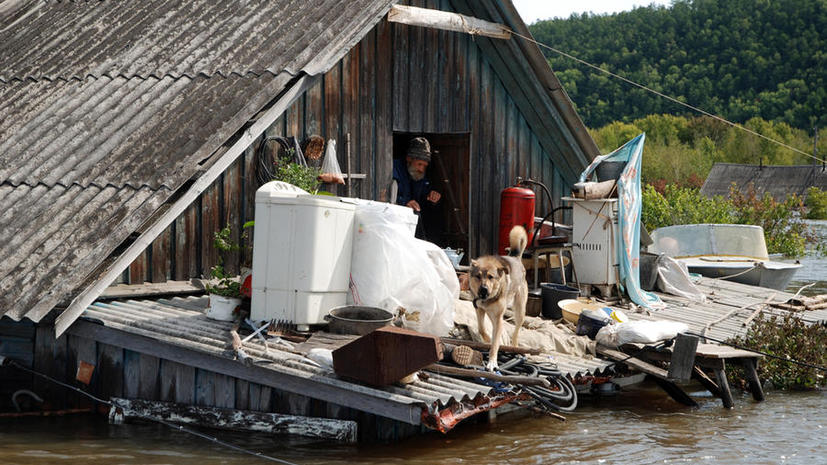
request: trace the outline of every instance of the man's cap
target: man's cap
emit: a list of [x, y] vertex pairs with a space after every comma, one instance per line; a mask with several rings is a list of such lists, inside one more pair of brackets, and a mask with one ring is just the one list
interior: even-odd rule
[[429, 143], [425, 137], [417, 137], [412, 139], [409, 143], [406, 156], [415, 159], [423, 160], [430, 163], [432, 154]]

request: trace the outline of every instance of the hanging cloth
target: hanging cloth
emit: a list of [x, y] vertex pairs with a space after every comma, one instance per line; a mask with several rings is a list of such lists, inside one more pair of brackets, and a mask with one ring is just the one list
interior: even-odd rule
[[584, 183], [602, 161], [615, 161], [626, 162], [617, 183], [618, 197], [618, 227], [620, 234], [615, 235], [616, 248], [618, 255], [620, 285], [634, 303], [649, 308], [662, 308], [666, 306], [657, 295], [640, 289], [639, 266], [641, 215], [642, 200], [640, 176], [642, 154], [645, 137], [643, 133], [609, 154], [596, 157], [581, 175], [579, 181]]

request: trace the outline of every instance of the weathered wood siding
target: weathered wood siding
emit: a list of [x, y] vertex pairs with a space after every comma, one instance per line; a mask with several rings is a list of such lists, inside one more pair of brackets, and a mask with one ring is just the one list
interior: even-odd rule
[[[471, 255], [494, 252], [496, 246], [500, 191], [513, 183], [516, 176], [529, 177], [543, 181], [552, 191], [556, 207], [574, 179], [565, 179], [555, 165], [560, 156], [545, 150], [509, 92], [509, 70], [500, 62], [490, 63], [472, 35], [394, 24], [383, 21], [297, 101], [267, 131], [268, 135], [296, 136], [301, 140], [313, 134], [337, 141], [338, 157], [342, 171], [346, 170], [346, 138], [349, 133], [352, 172], [367, 174], [367, 180], [353, 180], [353, 196], [388, 201], [392, 173], [393, 133], [469, 134], [470, 142], [470, 247]], [[252, 147], [138, 259], [122, 277], [125, 282], [161, 281], [207, 275], [216, 258], [211, 242], [213, 233], [229, 221], [237, 238], [242, 224], [253, 218], [256, 156]], [[413, 0], [410, 5], [451, 11], [453, 7], [449, 0]], [[245, 258], [249, 261], [250, 251], [246, 250], [226, 263], [230, 272], [237, 272]], [[545, 196], [538, 195], [538, 215], [550, 207]]]
[[[41, 372], [106, 400], [115, 397], [174, 402], [185, 404], [358, 421], [359, 425], [359, 437], [361, 441], [391, 441], [418, 434], [424, 427], [406, 424], [349, 408], [291, 393], [219, 373], [144, 354], [72, 334], [64, 335], [55, 341], [53, 327], [47, 324], [15, 323], [2, 319], [0, 323], [0, 333], [6, 338], [19, 338], [34, 346], [34, 357], [9, 352], [15, 359]], [[10, 404], [11, 393], [18, 389], [30, 389], [45, 399], [43, 407], [47, 409], [80, 408], [96, 407], [89, 398], [38, 377], [33, 378], [12, 367], [0, 368], [4, 376], [0, 385], [9, 392], [0, 403], [0, 412], [13, 410]], [[74, 379], [78, 366], [82, 361], [95, 366], [90, 385], [86, 385]], [[25, 353], [33, 352], [29, 346]]]

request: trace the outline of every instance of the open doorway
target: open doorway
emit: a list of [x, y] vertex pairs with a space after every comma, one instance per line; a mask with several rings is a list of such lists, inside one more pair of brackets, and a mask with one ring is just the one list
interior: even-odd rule
[[468, 134], [394, 133], [393, 140], [394, 159], [404, 163], [409, 142], [415, 137], [424, 137], [428, 140], [433, 154], [426, 170], [426, 177], [430, 182], [430, 188], [440, 193], [441, 199], [435, 204], [423, 205], [416, 236], [432, 242], [443, 248], [448, 247], [468, 251], [469, 236], [470, 147]]

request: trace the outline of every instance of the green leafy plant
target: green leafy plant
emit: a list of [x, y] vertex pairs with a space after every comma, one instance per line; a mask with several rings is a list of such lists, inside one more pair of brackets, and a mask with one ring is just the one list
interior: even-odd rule
[[220, 295], [226, 297], [237, 298], [241, 297], [240, 283], [232, 276], [228, 275], [224, 267], [225, 256], [229, 253], [240, 250], [240, 245], [232, 239], [232, 230], [228, 223], [225, 227], [218, 231], [214, 232], [213, 247], [219, 252], [217, 263], [211, 268], [210, 273], [211, 278], [217, 280], [217, 284], [207, 284], [205, 287], [208, 293]]
[[[809, 326], [793, 311], [782, 316], [774, 315], [767, 317], [763, 314], [753, 322], [746, 334], [732, 339], [728, 342], [784, 358], [793, 358], [799, 361], [819, 366], [827, 366], [827, 347], [824, 343], [827, 339], [827, 327], [815, 324]], [[801, 390], [822, 388], [827, 386], [827, 380], [824, 373], [816, 369], [795, 364], [782, 360], [765, 357], [759, 364], [758, 369], [759, 379], [771, 381], [775, 388]], [[738, 370], [732, 370], [731, 375], [735, 385], [745, 386], [746, 382]]]
[[319, 183], [317, 178], [322, 173], [319, 169], [308, 166], [301, 165], [292, 161], [294, 151], [288, 149], [285, 155], [280, 157], [276, 163], [276, 170], [274, 180], [286, 182], [296, 186], [312, 194], [317, 194]]
[[820, 220], [827, 220], [827, 191], [823, 191], [817, 187], [814, 186], [807, 189], [807, 196], [805, 204], [808, 209], [806, 216], [807, 219]]

